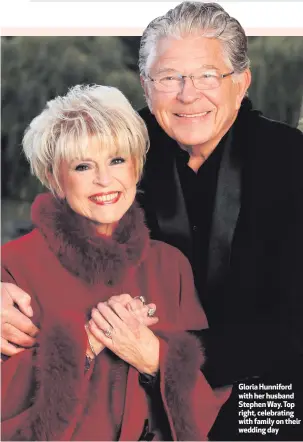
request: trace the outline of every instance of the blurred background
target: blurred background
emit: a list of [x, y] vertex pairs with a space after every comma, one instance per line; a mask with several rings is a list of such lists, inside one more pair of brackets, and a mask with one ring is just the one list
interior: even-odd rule
[[[1, 42], [2, 70], [1, 74], [2, 94], [1, 161], [1, 186], [1, 237], [2, 243], [26, 233], [30, 226], [30, 206], [36, 194], [44, 190], [35, 178], [30, 175], [29, 167], [22, 154], [21, 143], [24, 130], [33, 118], [41, 112], [48, 100], [66, 93], [70, 87], [77, 84], [92, 83], [115, 86], [122, 90], [136, 109], [143, 107], [145, 103], [139, 79], [137, 62], [140, 37], [2, 37]], [[303, 37], [249, 37], [249, 52], [253, 79], [249, 94], [255, 108], [260, 109], [267, 117], [285, 122], [303, 131]]]

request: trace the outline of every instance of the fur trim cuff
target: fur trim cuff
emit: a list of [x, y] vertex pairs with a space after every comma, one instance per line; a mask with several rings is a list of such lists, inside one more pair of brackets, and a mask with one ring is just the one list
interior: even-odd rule
[[170, 424], [173, 438], [175, 440], [201, 440], [201, 433], [194, 419], [191, 406], [192, 404], [192, 396], [201, 367], [205, 361], [203, 351], [197, 339], [185, 332], [179, 332], [161, 336], [166, 342], [160, 344], [160, 375], [161, 391], [164, 404]]
[[[23, 428], [19, 429], [12, 440], [61, 440], [66, 428], [70, 432], [72, 427], [71, 422], [76, 422], [76, 418], [80, 409], [80, 403], [85, 393], [86, 379], [84, 375], [84, 362], [86, 347], [86, 333], [84, 328], [85, 318], [66, 311], [59, 319], [58, 316], [47, 319], [43, 330], [39, 336], [37, 354], [35, 365], [36, 389], [33, 401], [33, 405], [30, 411], [29, 418]], [[64, 435], [64, 439], [69, 440], [69, 435]]]

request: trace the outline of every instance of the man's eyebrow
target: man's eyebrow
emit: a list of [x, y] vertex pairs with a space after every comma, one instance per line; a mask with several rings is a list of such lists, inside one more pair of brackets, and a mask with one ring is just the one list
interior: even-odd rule
[[[173, 73], [180, 73], [180, 70], [176, 70], [175, 68], [169, 67], [161, 67], [157, 69], [155, 73], [157, 76], [157, 74], [168, 73], [172, 72]], [[218, 69], [217, 67], [213, 65], [209, 65], [203, 64], [195, 69], [195, 71], [201, 69]]]
[[212, 69], [218, 69], [216, 66], [212, 65], [202, 65], [201, 68]]
[[160, 68], [156, 70], [155, 74], [160, 74], [170, 72], [178, 73], [179, 71], [173, 68], [163, 67], [164, 68]]

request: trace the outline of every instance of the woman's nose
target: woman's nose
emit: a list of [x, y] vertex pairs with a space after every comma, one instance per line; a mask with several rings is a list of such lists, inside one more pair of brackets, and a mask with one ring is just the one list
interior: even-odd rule
[[111, 172], [109, 167], [103, 167], [96, 170], [96, 171], [94, 179], [94, 184], [97, 184], [102, 186], [105, 187], [109, 186], [112, 180], [112, 177]]

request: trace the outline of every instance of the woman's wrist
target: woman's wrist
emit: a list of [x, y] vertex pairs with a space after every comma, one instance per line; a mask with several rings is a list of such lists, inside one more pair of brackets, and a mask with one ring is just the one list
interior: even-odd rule
[[147, 359], [146, 357], [143, 364], [138, 369], [139, 372], [150, 376], [156, 376], [157, 373], [159, 369], [159, 359], [160, 345], [159, 340], [155, 335], [154, 338], [153, 342], [150, 346]]

